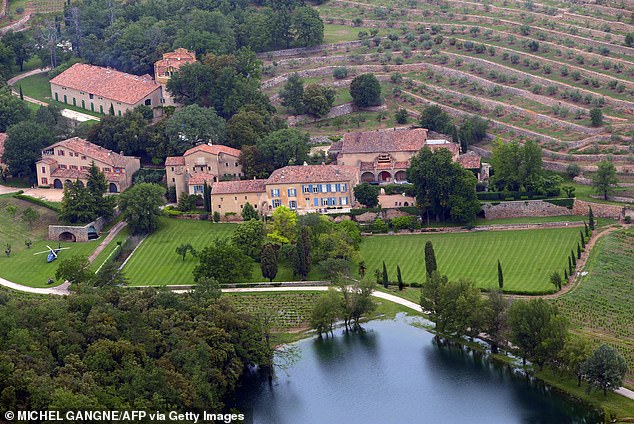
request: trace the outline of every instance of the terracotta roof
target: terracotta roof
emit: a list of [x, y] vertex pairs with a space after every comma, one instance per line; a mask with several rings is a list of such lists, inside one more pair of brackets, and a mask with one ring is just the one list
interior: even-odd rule
[[408, 151], [417, 152], [423, 147], [427, 138], [427, 129], [420, 128], [414, 129], [398, 129], [394, 129], [347, 133], [344, 137], [341, 147], [341, 153], [345, 154], [354, 153], [376, 153], [387, 152]]
[[77, 63], [51, 80], [50, 83], [81, 91], [108, 99], [127, 104], [133, 105], [139, 102], [156, 90], [160, 90], [160, 85], [153, 80], [149, 75], [138, 76], [125, 73], [112, 69], [85, 64]]
[[37, 162], [39, 163], [40, 162], [51, 165], [53, 164], [57, 164], [57, 161], [54, 159], [50, 157], [46, 157]]
[[254, 180], [223, 181], [214, 183], [212, 187], [212, 195], [223, 194], [252, 193], [262, 193], [266, 191], [265, 187], [267, 180], [261, 179]]
[[213, 183], [214, 180], [217, 176], [213, 174], [202, 172], [198, 172], [194, 173], [188, 174], [188, 185], [202, 185], [206, 182], [209, 184]]
[[[53, 178], [60, 178], [73, 180], [80, 179], [88, 179], [88, 173], [86, 170], [76, 169], [65, 169], [57, 168], [51, 172], [50, 176]], [[124, 180], [124, 174], [119, 173], [105, 172], [104, 174], [107, 181], [112, 182], [118, 182]]]
[[7, 137], [7, 134], [5, 133], [0, 133], [0, 163], [2, 163], [2, 158], [4, 151], [5, 142]]
[[171, 157], [167, 157], [165, 162], [165, 166], [183, 166], [185, 165], [185, 161], [184, 157], [180, 156], [169, 156]]
[[215, 155], [222, 153], [238, 158], [240, 155], [240, 150], [232, 148], [227, 146], [221, 145], [216, 145], [200, 144], [186, 151], [182, 156], [187, 156], [199, 152], [204, 152]]
[[449, 141], [444, 139], [436, 139], [434, 140], [427, 140], [424, 147], [428, 147], [433, 151], [440, 148], [449, 149], [453, 156], [457, 156], [459, 153], [459, 148], [458, 144]]
[[410, 164], [410, 162], [408, 161], [395, 161], [394, 164], [394, 168], [397, 169], [405, 169], [409, 168]]
[[109, 150], [78, 137], [68, 139], [58, 142], [43, 149], [44, 150], [48, 150], [57, 147], [62, 147], [68, 149], [85, 156], [88, 158], [116, 167], [125, 168], [128, 157], [122, 155]]
[[355, 167], [343, 165], [300, 165], [298, 166], [288, 166], [274, 171], [267, 180], [267, 184], [305, 183], [336, 182], [346, 182], [352, 180], [356, 175], [357, 171]]
[[168, 52], [163, 54], [163, 58], [154, 63], [155, 71], [155, 75], [164, 75], [166, 70], [169, 68], [173, 68], [175, 70], [179, 69], [183, 65], [192, 63], [196, 62], [195, 53], [183, 48], [179, 48], [172, 52]]
[[458, 157], [458, 162], [466, 169], [480, 169], [481, 165], [481, 157], [474, 152], [468, 152]]

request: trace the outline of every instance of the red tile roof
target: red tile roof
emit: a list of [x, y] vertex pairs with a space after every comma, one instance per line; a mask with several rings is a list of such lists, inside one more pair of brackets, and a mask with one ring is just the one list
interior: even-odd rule
[[[58, 178], [74, 180], [79, 179], [88, 179], [88, 173], [86, 170], [76, 169], [64, 169], [58, 168], [51, 172], [51, 178]], [[105, 172], [104, 174], [107, 181], [112, 182], [119, 182], [124, 180], [124, 174], [119, 173]]]
[[184, 157], [180, 156], [169, 156], [171, 157], [167, 157], [165, 162], [165, 166], [183, 166], [185, 165], [185, 161]]
[[54, 164], [58, 163], [57, 162], [56, 160], [50, 157], [46, 157], [37, 162], [40, 162], [51, 165]]
[[223, 194], [253, 193], [262, 193], [266, 191], [265, 187], [267, 180], [261, 179], [257, 179], [253, 180], [222, 181], [214, 183], [212, 187], [212, 195]]
[[2, 158], [4, 151], [5, 143], [7, 136], [7, 134], [5, 133], [0, 133], [0, 165], [2, 162]]
[[341, 145], [341, 153], [345, 154], [354, 153], [376, 153], [387, 152], [408, 151], [417, 152], [423, 147], [427, 138], [427, 129], [420, 128], [414, 129], [396, 129], [348, 133], [344, 135], [343, 141]]
[[138, 76], [125, 73], [112, 69], [85, 64], [77, 63], [51, 80], [50, 83], [81, 91], [115, 101], [133, 105], [139, 102], [156, 90], [160, 90], [160, 85], [153, 80], [149, 75]]
[[128, 157], [124, 156], [80, 138], [78, 137], [68, 139], [58, 142], [43, 149], [44, 150], [49, 150], [58, 147], [62, 147], [68, 149], [85, 156], [90, 159], [104, 163], [113, 167], [118, 167], [125, 168]]
[[300, 165], [298, 166], [288, 166], [274, 171], [267, 180], [267, 184], [305, 183], [347, 182], [355, 178], [357, 171], [356, 167], [343, 165]]
[[233, 156], [237, 158], [240, 156], [240, 150], [232, 148], [227, 146], [221, 145], [216, 145], [200, 144], [186, 151], [182, 156], [187, 156], [199, 152], [204, 152], [215, 155], [219, 155], [221, 153], [228, 155]]
[[195, 173], [188, 174], [188, 185], [202, 185], [206, 182], [211, 185], [216, 177], [216, 175], [204, 172], [197, 172]]
[[474, 152], [468, 152], [458, 157], [458, 162], [466, 169], [480, 169], [481, 165], [481, 157]]
[[179, 48], [172, 52], [168, 52], [163, 54], [163, 58], [155, 62], [155, 74], [159, 76], [164, 75], [166, 70], [169, 68], [174, 68], [172, 69], [177, 70], [183, 65], [188, 64], [196, 62], [195, 53], [183, 48]]

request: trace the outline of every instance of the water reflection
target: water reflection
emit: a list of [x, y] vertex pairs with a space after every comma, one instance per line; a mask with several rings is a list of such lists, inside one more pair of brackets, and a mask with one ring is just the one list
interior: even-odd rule
[[298, 342], [303, 357], [287, 375], [280, 375], [270, 387], [266, 381], [250, 380], [239, 393], [236, 405], [254, 408], [256, 424], [300, 424], [345, 423], [349, 424], [398, 423], [461, 423], [550, 424], [595, 423], [602, 422], [601, 414], [531, 379], [515, 374], [509, 366], [491, 363], [482, 353], [440, 340], [424, 330], [408, 325], [408, 319], [400, 318], [396, 320], [373, 321], [365, 325], [366, 333], [335, 332], [335, 337], [322, 340], [315, 338]]

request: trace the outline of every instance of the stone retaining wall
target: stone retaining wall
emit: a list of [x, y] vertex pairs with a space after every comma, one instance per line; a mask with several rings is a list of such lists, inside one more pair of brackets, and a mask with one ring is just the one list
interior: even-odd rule
[[592, 207], [594, 217], [620, 219], [623, 217], [625, 209], [623, 206], [611, 205], [589, 202], [576, 199], [572, 211], [573, 214], [578, 215], [587, 215], [590, 207]]
[[312, 47], [308, 47], [289, 49], [273, 51], [258, 53], [257, 56], [260, 59], [271, 60], [277, 58], [301, 55], [308, 55], [328, 51], [333, 51], [344, 50], [348, 48], [358, 47], [362, 45], [360, 41], [350, 41], [346, 42], [328, 44]]
[[90, 227], [94, 227], [98, 234], [106, 224], [106, 220], [100, 217], [96, 220], [83, 226], [61, 225], [62, 226], [54, 225], [50, 225], [48, 232], [48, 240], [60, 240], [60, 236], [65, 233], [73, 234], [76, 242], [85, 242], [89, 241], [88, 235]]
[[6, 16], [7, 15], [8, 7], [8, 0], [3, 0], [2, 3], [2, 5], [0, 7], [0, 19]]
[[481, 204], [486, 219], [514, 218], [531, 217], [561, 216], [572, 214], [571, 210], [565, 207], [556, 205], [540, 200], [523, 200], [518, 201], [505, 201], [498, 204], [488, 203]]

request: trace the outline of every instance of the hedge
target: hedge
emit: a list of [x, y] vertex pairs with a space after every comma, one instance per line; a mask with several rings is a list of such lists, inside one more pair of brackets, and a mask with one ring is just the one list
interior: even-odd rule
[[381, 211], [383, 209], [382, 208], [375, 208], [369, 208], [355, 209], [351, 209], [349, 214], [353, 216], [356, 216], [361, 215], [367, 212], [377, 213]]
[[415, 188], [413, 184], [389, 184], [380, 187], [384, 189], [386, 195], [401, 194], [405, 193], [408, 196], [415, 196]]
[[523, 200], [535, 200], [544, 199], [548, 197], [554, 197], [559, 194], [555, 194], [551, 196], [547, 196], [538, 192], [531, 192], [509, 191], [504, 191], [500, 192], [477, 192], [476, 194], [477, 198], [481, 201], [496, 201], [500, 200], [504, 201]]
[[16, 194], [12, 197], [29, 202], [42, 207], [47, 208], [54, 211], [59, 213], [61, 209], [60, 205], [53, 204], [50, 202], [22, 194], [22, 190]]
[[565, 198], [561, 199], [553, 199], [545, 200], [546, 202], [559, 206], [565, 207], [569, 209], [572, 209], [574, 204], [574, 198]]

